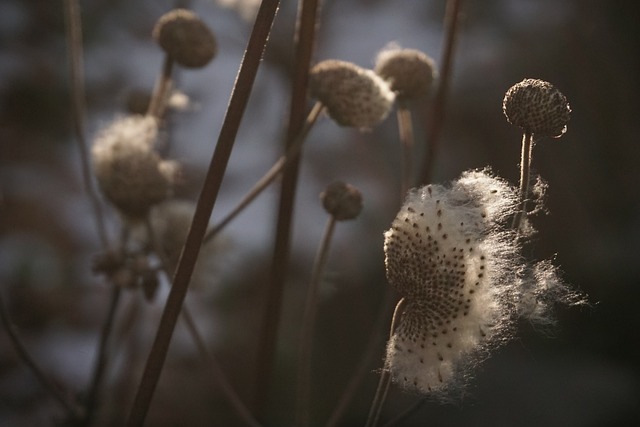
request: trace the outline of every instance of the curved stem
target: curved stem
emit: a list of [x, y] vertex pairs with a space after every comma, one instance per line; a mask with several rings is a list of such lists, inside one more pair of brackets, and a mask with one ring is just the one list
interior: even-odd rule
[[518, 211], [513, 219], [512, 228], [519, 232], [522, 225], [523, 218], [526, 213], [526, 206], [530, 184], [530, 170], [532, 157], [533, 143], [533, 134], [526, 130], [523, 135], [522, 143], [520, 167], [519, 207]]
[[263, 0], [260, 6], [248, 44], [242, 61], [215, 149], [199, 197], [191, 226], [173, 279], [173, 283], [158, 328], [155, 339], [145, 365], [144, 371], [126, 423], [127, 427], [142, 426], [144, 422], [164, 364], [173, 333], [200, 249], [219, 191], [234, 144], [237, 133], [248, 102], [262, 57], [279, 4], [279, 0]]
[[[375, 396], [371, 406], [367, 421], [364, 427], [375, 427], [378, 423], [384, 402], [385, 402], [391, 381], [391, 377], [389, 372], [389, 368], [385, 360], [385, 365], [381, 374]], [[391, 323], [389, 336], [392, 336], [396, 328], [406, 300], [403, 297], [397, 304], [394, 311]]]
[[1, 292], [0, 293], [0, 318], [15, 350], [20, 358], [34, 375], [40, 383], [49, 393], [67, 412], [70, 418], [74, 420], [78, 420], [82, 418], [82, 408], [73, 400], [69, 396], [69, 394], [61, 390], [55, 382], [46, 374], [29, 353], [25, 346], [22, 342], [14, 326], [10, 320]]
[[302, 322], [301, 339], [298, 357], [297, 390], [297, 400], [295, 416], [297, 427], [305, 427], [309, 425], [309, 415], [312, 351], [313, 335], [317, 310], [317, 299], [318, 289], [326, 263], [336, 222], [336, 218], [332, 215], [328, 220], [325, 229], [324, 234], [317, 252], [307, 293], [307, 297]]
[[433, 171], [435, 164], [435, 160], [439, 145], [439, 140], [443, 125], [444, 117], [444, 112], [448, 94], [449, 85], [452, 75], [454, 50], [458, 27], [462, 0], [447, 0], [446, 8], [445, 23], [446, 32], [443, 44], [443, 58], [441, 62], [440, 77], [440, 82], [438, 86], [433, 107], [431, 121], [427, 136], [427, 144], [426, 157], [423, 168], [421, 178], [421, 183], [426, 184], [430, 182], [433, 177]]
[[165, 55], [163, 62], [161, 73], [155, 85], [148, 108], [147, 115], [154, 117], [159, 120], [163, 116], [167, 102], [167, 97], [172, 85], [172, 73], [174, 61], [170, 55]]
[[279, 176], [290, 162], [298, 156], [304, 141], [310, 130], [324, 108], [320, 102], [317, 102], [312, 109], [305, 122], [302, 129], [298, 135], [287, 149], [286, 153], [278, 159], [278, 160], [266, 174], [254, 185], [233, 210], [229, 213], [217, 224], [208, 231], [205, 236], [203, 242], [207, 242], [215, 236], [239, 214]]
[[403, 200], [408, 190], [413, 187], [414, 164], [413, 160], [414, 154], [414, 145], [415, 145], [411, 111], [406, 101], [399, 100], [398, 104], [397, 113], [397, 118], [399, 130], [399, 136], [403, 149], [403, 156], [401, 192], [401, 198]]

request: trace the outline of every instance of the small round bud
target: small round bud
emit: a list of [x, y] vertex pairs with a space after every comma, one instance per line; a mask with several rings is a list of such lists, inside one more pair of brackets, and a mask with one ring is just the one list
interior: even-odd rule
[[217, 52], [217, 44], [214, 35], [204, 22], [194, 13], [185, 9], [174, 9], [161, 17], [157, 22], [151, 35], [167, 54], [180, 65], [190, 68], [197, 68], [204, 67], [213, 59]]
[[411, 49], [400, 49], [395, 48], [382, 50], [376, 58], [375, 72], [387, 81], [393, 91], [397, 93], [398, 97], [407, 98], [417, 98], [428, 93], [437, 74], [435, 69], [434, 62], [429, 56], [419, 50]]
[[506, 92], [503, 102], [503, 111], [509, 123], [540, 136], [560, 137], [566, 132], [571, 110], [568, 102], [565, 96], [551, 84], [545, 81], [536, 79], [526, 79], [513, 86]]
[[340, 181], [336, 181], [328, 185], [324, 192], [322, 192], [320, 196], [324, 209], [337, 220], [348, 220], [356, 218], [360, 213], [362, 209], [362, 197], [360, 192], [353, 186]]
[[386, 118], [393, 104], [395, 96], [387, 84], [371, 70], [364, 69], [352, 63], [336, 60], [326, 60], [313, 67], [310, 72], [310, 88], [312, 96], [318, 99], [326, 108], [330, 117], [340, 125], [366, 129], [373, 127]]

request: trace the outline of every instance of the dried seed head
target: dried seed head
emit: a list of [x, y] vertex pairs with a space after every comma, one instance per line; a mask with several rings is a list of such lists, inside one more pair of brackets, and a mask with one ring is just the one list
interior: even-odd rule
[[362, 209], [362, 197], [360, 192], [353, 186], [340, 181], [336, 181], [328, 185], [324, 192], [321, 193], [320, 197], [324, 208], [330, 215], [334, 216], [336, 220], [348, 220], [356, 218], [360, 213]]
[[352, 63], [336, 60], [326, 60], [313, 67], [310, 72], [310, 88], [312, 96], [318, 99], [326, 108], [331, 118], [341, 125], [365, 129], [372, 128], [386, 118], [393, 104], [395, 96], [387, 84], [371, 70], [364, 69]]
[[503, 102], [503, 112], [510, 123], [539, 136], [561, 137], [566, 131], [571, 111], [567, 98], [550, 83], [536, 79], [526, 79], [513, 86], [506, 92]]
[[398, 97], [405, 98], [416, 98], [427, 94], [430, 90], [437, 73], [435, 69], [434, 62], [431, 58], [421, 51], [413, 49], [406, 49], [393, 48], [382, 50], [376, 58], [375, 72], [388, 82], [392, 90], [397, 93]]
[[180, 65], [190, 68], [197, 68], [204, 67], [213, 59], [217, 52], [217, 44], [214, 35], [205, 23], [194, 13], [185, 9], [174, 9], [161, 17], [157, 22], [151, 35], [167, 54]]
[[100, 187], [107, 198], [129, 219], [138, 220], [146, 216], [151, 206], [165, 199], [169, 194], [178, 172], [177, 162], [162, 160], [153, 147], [158, 131], [156, 120], [152, 117], [138, 116], [129, 116], [115, 121], [100, 132], [95, 139], [92, 154], [94, 171]]

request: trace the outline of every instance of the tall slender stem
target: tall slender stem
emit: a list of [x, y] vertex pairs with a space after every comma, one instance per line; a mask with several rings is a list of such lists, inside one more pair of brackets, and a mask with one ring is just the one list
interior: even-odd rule
[[526, 206], [528, 198], [528, 194], [530, 185], [530, 173], [533, 145], [533, 134], [529, 131], [525, 131], [523, 134], [520, 165], [520, 176], [519, 199], [519, 206], [518, 211], [514, 217], [512, 225], [512, 228], [518, 231], [522, 225], [523, 218], [526, 214]]
[[170, 55], [166, 54], [163, 61], [162, 69], [154, 88], [148, 108], [147, 115], [160, 119], [164, 113], [166, 105], [168, 94], [172, 86], [172, 73], [174, 61]]
[[310, 130], [324, 108], [320, 102], [317, 102], [312, 109], [307, 118], [301, 131], [287, 150], [272, 167], [249, 191], [230, 213], [229, 213], [217, 224], [208, 231], [204, 238], [204, 242], [208, 241], [216, 235], [250, 204], [265, 189], [282, 173], [286, 166], [296, 159], [307, 136]]
[[437, 89], [434, 102], [430, 126], [427, 133], [427, 145], [426, 156], [421, 177], [421, 184], [428, 184], [433, 177], [433, 171], [435, 164], [435, 160], [439, 145], [439, 141], [443, 125], [445, 108], [449, 90], [449, 86], [452, 75], [454, 53], [459, 24], [459, 20], [462, 0], [447, 0], [446, 8], [445, 23], [446, 32], [443, 44], [443, 57], [441, 61], [440, 76], [440, 82]]
[[67, 412], [70, 418], [74, 420], [79, 420], [82, 416], [82, 409], [67, 393], [60, 389], [56, 383], [44, 372], [35, 360], [30, 354], [21, 340], [11, 321], [3, 300], [2, 293], [0, 293], [0, 318], [15, 350], [20, 358], [34, 375], [40, 383], [49, 393]]
[[[283, 173], [274, 246], [268, 283], [267, 297], [261, 331], [256, 365], [255, 396], [255, 406], [259, 419], [264, 418], [268, 400], [272, 369], [276, 346], [281, 309], [282, 296], [289, 257], [291, 228], [299, 165], [299, 156], [295, 156]], [[295, 65], [292, 84], [292, 90], [287, 137], [287, 146], [291, 145], [303, 126], [310, 66], [314, 45], [319, 12], [320, 0], [299, 0], [298, 13], [295, 38]]]
[[73, 126], [79, 150], [82, 173], [82, 177], [87, 195], [91, 204], [99, 238], [103, 247], [107, 248], [109, 244], [103, 213], [98, 196], [93, 184], [90, 164], [84, 127], [86, 110], [83, 62], [83, 48], [81, 18], [77, 0], [65, 0], [64, 4], [65, 14], [65, 23], [67, 44], [70, 57], [71, 91], [73, 118]]
[[397, 118], [399, 130], [399, 136], [403, 149], [403, 155], [401, 193], [401, 199], [403, 199], [409, 189], [413, 187], [414, 173], [414, 147], [415, 143], [414, 136], [411, 111], [406, 101], [399, 100], [397, 110]]
[[[381, 373], [376, 393], [373, 400], [365, 427], [375, 427], [378, 423], [382, 408], [386, 398], [391, 381], [389, 369], [385, 360], [385, 365]], [[391, 323], [389, 335], [391, 337], [395, 331], [405, 303], [405, 299], [403, 298], [398, 302], [394, 311]]]
[[130, 427], [143, 425], [164, 364], [169, 346], [199, 252], [218, 194], [241, 121], [248, 102], [262, 57], [279, 4], [279, 0], [262, 0], [248, 44], [237, 77], [218, 139], [195, 210], [194, 217], [175, 274], [173, 282], [147, 362], [126, 425]]
[[317, 310], [317, 299], [318, 289], [326, 263], [336, 222], [336, 218], [332, 215], [328, 220], [325, 229], [314, 263], [311, 277], [307, 293], [307, 297], [302, 322], [299, 352], [298, 357], [297, 389], [296, 420], [295, 426], [299, 427], [305, 427], [309, 425], [310, 390], [311, 376], [311, 367], [313, 335]]

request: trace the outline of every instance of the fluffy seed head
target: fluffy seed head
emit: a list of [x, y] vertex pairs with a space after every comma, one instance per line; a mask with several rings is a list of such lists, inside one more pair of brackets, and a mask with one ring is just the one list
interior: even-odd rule
[[161, 17], [157, 22], [152, 32], [152, 36], [165, 52], [169, 55], [179, 64], [185, 67], [192, 68], [204, 67], [213, 59], [217, 52], [217, 44], [214, 35], [205, 23], [194, 12], [184, 9], [174, 9]]
[[157, 123], [154, 118], [142, 116], [129, 116], [115, 121], [102, 130], [95, 139], [92, 149], [92, 158], [96, 177], [103, 194], [129, 219], [140, 219], [146, 216], [151, 206], [165, 199], [169, 194], [178, 171], [177, 162], [162, 160], [153, 147], [158, 131]]
[[341, 125], [365, 129], [372, 128], [386, 118], [393, 104], [395, 96], [386, 82], [371, 70], [364, 69], [352, 63], [338, 60], [326, 60], [313, 67], [310, 72], [310, 88], [312, 96], [318, 99], [326, 108], [331, 118]]
[[348, 220], [356, 218], [360, 213], [362, 209], [362, 197], [360, 192], [353, 186], [340, 181], [336, 181], [328, 185], [324, 192], [320, 196], [323, 206], [328, 213], [335, 217], [336, 220]]
[[435, 69], [434, 62], [429, 56], [419, 50], [392, 48], [383, 50], [378, 54], [374, 71], [388, 82], [392, 90], [397, 93], [398, 97], [405, 98], [416, 98], [427, 94], [430, 90], [437, 73]]
[[506, 93], [503, 102], [503, 111], [509, 123], [540, 136], [560, 137], [566, 132], [571, 110], [568, 102], [565, 96], [551, 84], [545, 81], [536, 79], [526, 79], [511, 87]]

